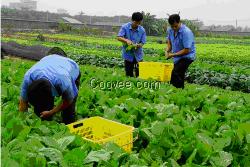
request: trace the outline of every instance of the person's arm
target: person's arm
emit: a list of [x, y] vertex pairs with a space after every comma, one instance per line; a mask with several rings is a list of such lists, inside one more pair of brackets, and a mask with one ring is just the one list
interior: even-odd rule
[[63, 93], [62, 94], [62, 101], [55, 107], [52, 110], [48, 111], [44, 111], [42, 112], [40, 117], [45, 118], [49, 117], [60, 111], [61, 111], [69, 107], [72, 103], [74, 99], [77, 95], [77, 92], [74, 92], [73, 89], [73, 85], [70, 83], [72, 83], [70, 79], [66, 77], [60, 77], [61, 81], [59, 85], [60, 85], [60, 89], [61, 89]]
[[187, 54], [191, 51], [190, 50], [189, 48], [185, 48], [176, 53], [169, 53], [169, 56], [170, 58], [176, 56], [182, 56]]
[[28, 109], [28, 105], [27, 94], [28, 84], [28, 80], [26, 78], [26, 76], [25, 76], [23, 81], [21, 91], [21, 95], [19, 99], [19, 111], [22, 112], [27, 111]]
[[166, 37], [167, 41], [166, 44], [167, 42], [167, 46], [165, 50], [165, 57], [168, 58], [172, 58], [170, 57], [169, 56], [170, 52], [171, 54], [172, 49], [172, 45], [170, 35], [171, 35], [170, 32], [171, 34], [170, 29], [168, 29], [167, 32], [167, 39]]
[[63, 110], [70, 106], [72, 104], [73, 100], [70, 101], [66, 100], [62, 100], [58, 105], [51, 110], [49, 111], [43, 111], [40, 116], [42, 118], [47, 118], [53, 115], [58, 112]]
[[118, 33], [117, 38], [117, 40], [126, 44], [129, 45], [133, 44], [134, 43], [130, 40], [125, 38], [126, 32], [125, 27], [122, 26]]
[[168, 40], [167, 43], [167, 48], [165, 50], [165, 54], [167, 58], [172, 49], [172, 45], [170, 40]]
[[29, 110], [28, 109], [28, 102], [23, 99], [21, 98], [23, 97], [20, 97], [19, 102], [19, 111], [22, 112]]
[[172, 45], [170, 40], [168, 40], [167, 43], [167, 47], [165, 51], [165, 55], [167, 59], [172, 58], [172, 54], [171, 56], [172, 52], [171, 54], [172, 49]]
[[134, 43], [130, 40], [123, 37], [117, 37], [117, 40], [126, 44], [129, 45], [133, 44]]
[[184, 49], [183, 49], [176, 53], [170, 53], [169, 57], [170, 55], [170, 57], [179, 56], [183, 56], [188, 54], [189, 53], [192, 46], [193, 40], [194, 42], [194, 37], [192, 32], [190, 31], [186, 31], [185, 33], [184, 31], [183, 37], [182, 44], [183, 42]]
[[170, 40], [168, 40], [167, 45], [167, 50], [166, 50], [168, 53], [171, 52], [172, 48], [172, 45]]

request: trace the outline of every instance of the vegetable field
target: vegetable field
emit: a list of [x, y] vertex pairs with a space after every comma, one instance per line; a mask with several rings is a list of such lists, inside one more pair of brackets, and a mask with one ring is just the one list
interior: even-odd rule
[[[57, 46], [63, 48], [70, 57], [80, 64], [82, 77], [77, 104], [77, 119], [81, 119], [94, 116], [99, 116], [135, 127], [134, 137], [139, 137], [134, 141], [132, 152], [128, 154], [113, 143], [98, 145], [85, 141], [79, 136], [71, 134], [66, 126], [61, 122], [60, 114], [54, 116], [53, 121], [42, 121], [33, 113], [33, 109], [29, 107], [29, 112], [23, 113], [18, 112], [18, 102], [22, 80], [25, 73], [36, 61], [27, 60], [9, 56], [1, 60], [1, 138], [1, 152], [2, 166], [7, 167], [52, 167], [56, 166], [69, 167], [94, 166], [116, 167], [121, 166], [125, 167], [134, 166], [173, 167], [203, 167], [207, 166], [218, 167], [249, 167], [250, 161], [250, 40], [243, 39], [197, 38], [197, 59], [190, 67], [186, 78], [187, 82], [185, 89], [176, 89], [168, 83], [161, 83], [157, 86], [152, 85], [155, 81], [147, 81], [139, 79], [125, 77], [121, 55], [121, 48], [122, 44], [115, 40], [115, 37], [88, 37], [64, 34], [44, 35], [46, 41], [40, 41], [36, 38], [38, 34], [21, 33], [10, 36], [2, 36], [2, 42], [14, 41], [20, 44], [31, 45], [40, 45], [52, 47]], [[166, 44], [158, 44], [154, 37], [149, 37], [144, 50], [145, 56], [143, 61], [156, 61], [167, 62], [164, 57], [164, 49]], [[130, 83], [130, 88], [120, 88], [115, 85], [117, 81]], [[147, 83], [142, 86], [138, 87], [138, 83]]]

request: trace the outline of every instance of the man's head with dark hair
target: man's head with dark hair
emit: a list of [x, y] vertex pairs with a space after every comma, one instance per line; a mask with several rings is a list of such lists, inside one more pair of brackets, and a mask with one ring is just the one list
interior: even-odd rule
[[170, 15], [168, 19], [169, 24], [172, 25], [175, 23], [179, 23], [180, 21], [180, 16], [177, 14], [172, 14], [174, 15]]
[[54, 47], [50, 49], [47, 54], [48, 55], [56, 54], [62, 56], [67, 57], [67, 55], [61, 48], [57, 47]]
[[132, 27], [133, 29], [137, 29], [137, 28], [141, 23], [143, 19], [143, 17], [142, 13], [138, 12], [134, 12], [132, 15]]
[[176, 31], [180, 28], [181, 24], [180, 22], [180, 18], [179, 14], [172, 14], [174, 15], [170, 15], [168, 19], [168, 21], [171, 27], [174, 31]]
[[38, 108], [42, 109], [40, 108], [46, 107], [47, 104], [53, 99], [52, 92], [51, 84], [48, 80], [44, 79], [40, 79], [32, 82], [28, 87], [27, 92], [28, 101], [32, 106], [33, 104], [35, 111]]
[[132, 15], [132, 21], [142, 21], [143, 20], [143, 16], [142, 13], [138, 12], [134, 12]]

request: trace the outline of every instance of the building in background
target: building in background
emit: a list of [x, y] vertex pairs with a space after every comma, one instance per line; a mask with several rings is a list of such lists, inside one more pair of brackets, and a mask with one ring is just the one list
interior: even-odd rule
[[111, 22], [96, 22], [94, 23], [93, 24], [93, 25], [102, 26], [116, 26], [120, 27], [124, 24], [126, 23]]
[[64, 9], [57, 9], [57, 13], [60, 14], [68, 14], [68, 11]]
[[20, 0], [20, 2], [11, 2], [9, 5], [9, 7], [13, 9], [24, 10], [37, 10], [37, 1], [29, 0]]
[[73, 18], [66, 17], [62, 17], [63, 22], [67, 23], [78, 24], [83, 24], [83, 23]]
[[22, 8], [22, 7], [21, 3], [17, 2], [12, 2], [9, 4], [9, 8], [14, 9], [16, 9], [21, 10]]

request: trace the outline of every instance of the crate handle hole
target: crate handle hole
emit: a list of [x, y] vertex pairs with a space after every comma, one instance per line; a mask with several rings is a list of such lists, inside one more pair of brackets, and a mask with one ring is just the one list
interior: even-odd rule
[[73, 125], [73, 128], [77, 128], [83, 126], [83, 123], [81, 123]]

